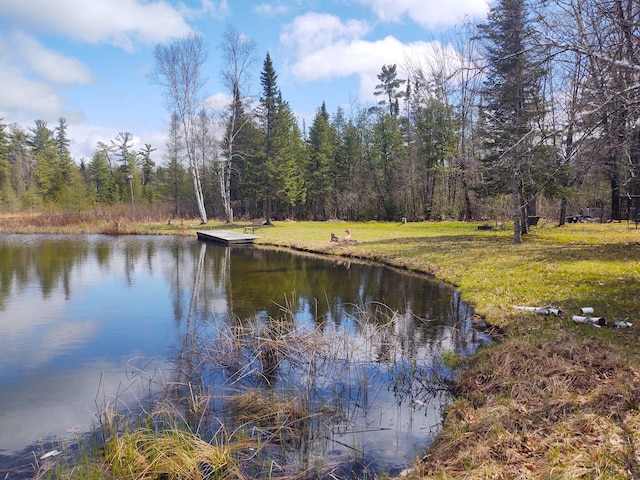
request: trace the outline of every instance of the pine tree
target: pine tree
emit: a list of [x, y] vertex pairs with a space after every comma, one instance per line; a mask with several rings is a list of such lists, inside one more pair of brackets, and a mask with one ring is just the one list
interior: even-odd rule
[[269, 144], [272, 139], [273, 125], [277, 100], [280, 94], [277, 84], [277, 76], [269, 53], [267, 53], [265, 60], [263, 64], [263, 69], [260, 76], [260, 80], [263, 91], [263, 96], [259, 99], [263, 110], [262, 115], [266, 134], [267, 152], [269, 149]]
[[61, 172], [66, 184], [70, 178], [73, 165], [73, 161], [69, 149], [70, 142], [66, 133], [68, 125], [67, 124], [66, 118], [60, 116], [58, 125], [55, 129], [55, 138]]
[[379, 101], [379, 106], [385, 106], [388, 108], [388, 112], [392, 117], [396, 117], [399, 113], [399, 99], [405, 96], [405, 92], [401, 88], [406, 81], [406, 80], [397, 78], [397, 64], [388, 66], [383, 64], [381, 73], [376, 76], [382, 82], [375, 87], [374, 95], [386, 97]]
[[290, 208], [290, 214], [294, 216], [296, 207], [305, 202], [307, 193], [304, 172], [304, 165], [305, 153], [301, 133], [292, 110], [288, 103], [279, 96], [276, 104], [271, 145], [272, 153], [267, 164], [267, 169], [271, 173], [270, 178], [273, 183], [276, 196], [280, 203]]
[[87, 167], [89, 179], [93, 187], [96, 201], [101, 204], [113, 204], [116, 200], [115, 195], [115, 191], [109, 163], [106, 153], [102, 150], [96, 150], [92, 158]]
[[145, 144], [143, 148], [139, 152], [141, 159], [141, 182], [143, 191], [143, 195], [149, 202], [153, 201], [156, 194], [154, 190], [155, 180], [155, 163], [151, 157], [151, 153], [157, 150], [150, 144]]
[[160, 190], [163, 198], [169, 201], [173, 206], [173, 214], [178, 219], [183, 213], [183, 205], [187, 203], [188, 193], [188, 173], [184, 167], [183, 163], [184, 149], [184, 138], [181, 131], [179, 119], [177, 115], [173, 114], [171, 118], [166, 145], [166, 159], [167, 163], [166, 167], [158, 170], [158, 178], [160, 185]]
[[35, 127], [30, 127], [30, 133], [28, 142], [35, 160], [35, 166], [34, 175], [39, 193], [45, 202], [54, 202], [64, 186], [64, 181], [60, 167], [58, 152], [54, 136], [53, 131], [48, 128], [46, 120], [35, 120]]
[[263, 64], [263, 69], [260, 76], [260, 80], [264, 95], [260, 98], [261, 114], [265, 136], [265, 142], [263, 154], [259, 167], [263, 172], [264, 181], [262, 183], [262, 189], [266, 219], [266, 224], [270, 224], [271, 220], [271, 205], [273, 193], [273, 174], [268, 167], [273, 161], [273, 148], [274, 126], [277, 106], [282, 100], [281, 94], [277, 86], [277, 77], [269, 52], [267, 54]]
[[317, 111], [309, 131], [309, 144], [310, 148], [308, 172], [308, 199], [310, 203], [314, 220], [327, 219], [327, 203], [335, 174], [336, 136], [329, 122], [329, 116], [324, 102]]
[[487, 74], [483, 90], [484, 103], [481, 110], [485, 127], [485, 170], [484, 180], [491, 194], [511, 192], [513, 199], [514, 241], [520, 244], [522, 231], [526, 232], [526, 223], [522, 221], [522, 212], [529, 198], [523, 181], [533, 166], [530, 160], [535, 137], [539, 132], [536, 127], [537, 122], [543, 115], [540, 94], [540, 82], [543, 72], [535, 63], [535, 53], [532, 47], [532, 33], [525, 0], [499, 0], [490, 10], [487, 23], [479, 26], [480, 38], [484, 40], [487, 69]]

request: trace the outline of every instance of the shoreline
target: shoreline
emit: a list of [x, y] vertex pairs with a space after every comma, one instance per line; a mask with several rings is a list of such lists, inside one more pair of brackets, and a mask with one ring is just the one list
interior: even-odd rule
[[[468, 360], [454, 386], [455, 400], [444, 410], [442, 429], [406, 478], [640, 478], [640, 355], [638, 351], [638, 321], [637, 292], [640, 285], [640, 233], [620, 225], [575, 225], [560, 229], [542, 225], [519, 246], [512, 246], [509, 236], [494, 232], [477, 232], [471, 225], [454, 222], [401, 226], [374, 222], [341, 224], [302, 222], [286, 222], [264, 229], [256, 245], [381, 264], [404, 271], [428, 276], [453, 286], [493, 330], [495, 340]], [[570, 316], [584, 305], [606, 313], [608, 325], [602, 328], [572, 322]], [[514, 305], [546, 306], [550, 300], [569, 314], [564, 317], [544, 316], [512, 309]], [[191, 226], [174, 232], [156, 223], [134, 234], [195, 235]], [[354, 241], [329, 242], [329, 232], [349, 227], [354, 235]], [[623, 318], [633, 326], [618, 330], [610, 326], [614, 318]]]

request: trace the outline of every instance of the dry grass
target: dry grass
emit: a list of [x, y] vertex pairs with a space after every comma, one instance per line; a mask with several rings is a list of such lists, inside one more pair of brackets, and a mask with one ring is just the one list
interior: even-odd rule
[[230, 451], [227, 447], [211, 444], [186, 431], [174, 429], [159, 433], [148, 429], [137, 429], [113, 438], [105, 444], [105, 457], [115, 477], [138, 480], [175, 479], [214, 479], [237, 478]]
[[174, 219], [171, 213], [167, 208], [160, 206], [137, 205], [134, 209], [123, 204], [113, 206], [96, 206], [91, 209], [74, 211], [55, 209], [44, 211], [35, 211], [0, 214], [0, 233], [32, 234], [36, 233], [49, 234], [106, 234], [111, 235], [145, 233], [152, 233], [187, 234], [187, 230], [195, 221], [186, 222], [182, 219]]
[[565, 332], [560, 332], [556, 338], [535, 341], [525, 338], [505, 342], [487, 349], [462, 376], [457, 383], [458, 400], [446, 411], [446, 427], [419, 467], [422, 475], [430, 477], [465, 478], [484, 478], [488, 471], [492, 478], [627, 478], [638, 475], [640, 454], [636, 431], [631, 426], [640, 422], [640, 375], [634, 365], [618, 351], [611, 351], [608, 341], [596, 337], [577, 340]]

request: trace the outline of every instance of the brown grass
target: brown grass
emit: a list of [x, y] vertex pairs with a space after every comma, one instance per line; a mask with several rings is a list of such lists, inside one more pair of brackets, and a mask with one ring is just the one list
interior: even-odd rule
[[637, 359], [630, 359], [604, 339], [592, 337], [578, 339], [569, 332], [559, 331], [556, 336], [535, 340], [525, 336], [496, 344], [482, 352], [456, 383], [457, 401], [446, 410], [445, 428], [419, 466], [420, 476], [432, 478], [635, 478], [640, 471], [640, 446], [638, 442], [640, 418], [640, 374], [637, 369]]
[[175, 219], [168, 208], [141, 204], [134, 207], [125, 205], [105, 206], [96, 206], [87, 210], [72, 211], [60, 209], [7, 213], [0, 215], [0, 233], [7, 233], [30, 234], [37, 233], [52, 234], [56, 233], [71, 234], [106, 234], [111, 235], [145, 233], [187, 234], [187, 228], [195, 224], [194, 220]]

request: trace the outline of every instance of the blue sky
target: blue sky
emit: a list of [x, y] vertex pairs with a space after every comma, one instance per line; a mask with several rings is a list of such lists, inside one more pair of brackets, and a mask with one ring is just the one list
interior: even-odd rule
[[282, 93], [300, 119], [310, 120], [324, 100], [330, 113], [353, 102], [363, 106], [373, 101], [373, 93], [382, 65], [398, 64], [400, 70], [408, 63], [428, 63], [435, 49], [441, 51], [455, 40], [451, 29], [465, 18], [483, 19], [488, 9], [488, 0], [273, 0], [269, 1], [223, 0], [0, 0], [0, 117], [4, 123], [16, 123], [27, 128], [37, 119], [46, 120], [53, 129], [59, 117], [67, 117], [73, 158], [90, 158], [98, 141], [108, 142], [120, 132], [130, 132], [139, 146], [149, 142], [161, 152], [164, 146], [168, 116], [160, 87], [150, 84], [147, 76], [153, 68], [153, 45], [174, 40], [192, 32], [202, 33], [209, 49], [205, 94], [213, 99], [219, 98], [224, 90], [219, 80], [221, 66], [218, 51], [222, 33], [229, 24], [256, 42], [258, 59], [249, 94], [260, 95], [259, 75], [267, 50], [271, 55]]

